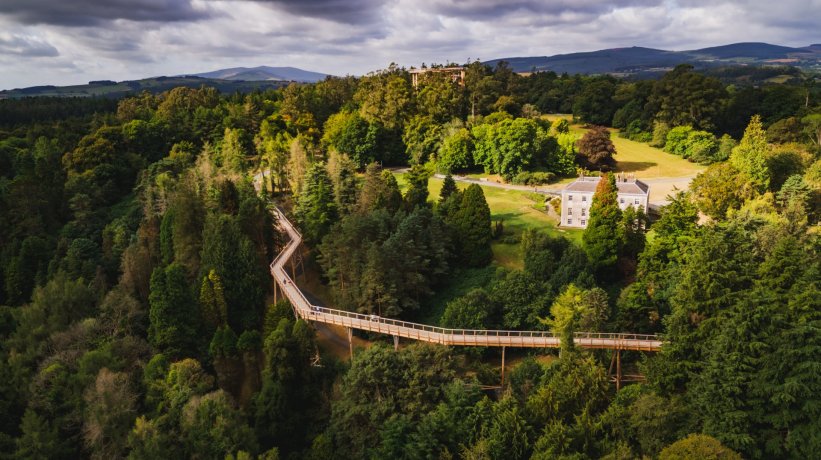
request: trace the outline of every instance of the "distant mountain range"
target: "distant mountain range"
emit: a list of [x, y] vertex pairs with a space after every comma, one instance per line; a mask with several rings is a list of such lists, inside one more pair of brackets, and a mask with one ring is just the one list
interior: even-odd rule
[[125, 95], [145, 91], [159, 93], [180, 86], [198, 88], [203, 85], [213, 87], [224, 93], [247, 92], [281, 87], [291, 82], [316, 82], [324, 79], [328, 75], [290, 67], [273, 67], [262, 66], [251, 68], [239, 67], [192, 75], [154, 77], [138, 80], [117, 82], [108, 80], [92, 81], [85, 85], [60, 86], [46, 85], [0, 91], [0, 99], [7, 99], [42, 96], [65, 97], [103, 97], [118, 98]]
[[727, 45], [688, 51], [670, 51], [640, 47], [618, 48], [595, 51], [537, 57], [510, 57], [485, 61], [490, 65], [494, 65], [500, 61], [506, 61], [516, 72], [545, 71], [573, 74], [613, 74], [626, 76], [639, 74], [664, 72], [681, 63], [691, 63], [697, 68], [705, 68], [735, 65], [788, 65], [821, 72], [821, 43], [799, 48], [794, 48], [762, 43], [738, 43]]
[[[516, 72], [549, 71], [572, 74], [610, 74], [627, 77], [650, 78], [662, 74], [680, 63], [690, 63], [699, 69], [713, 69], [730, 66], [791, 66], [821, 73], [821, 43], [799, 48], [795, 48], [762, 43], [738, 43], [689, 51], [670, 51], [640, 47], [618, 48], [595, 51], [536, 57], [507, 57], [484, 62], [492, 66], [504, 59]], [[94, 96], [115, 98], [143, 91], [158, 93], [179, 86], [195, 87], [212, 86], [225, 93], [242, 92], [280, 87], [291, 82], [316, 82], [325, 79], [328, 75], [292, 67], [279, 67], [259, 66], [230, 68], [190, 75], [146, 78], [141, 80], [117, 82], [105, 80], [88, 82], [90, 84], [58, 87], [50, 85], [0, 91], [0, 99], [42, 96], [75, 97], [89, 97]]]
[[280, 81], [315, 82], [323, 80], [329, 75], [321, 73], [314, 72], [292, 67], [279, 67], [259, 66], [254, 68], [240, 67], [224, 69], [204, 73], [194, 74], [194, 76], [205, 78], [227, 80], [235, 81], [239, 80], [248, 81], [272, 81], [270, 80]]

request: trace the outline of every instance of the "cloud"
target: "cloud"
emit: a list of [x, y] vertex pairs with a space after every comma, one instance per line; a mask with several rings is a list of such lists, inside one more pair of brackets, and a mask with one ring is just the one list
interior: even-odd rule
[[0, 0], [0, 62], [5, 72], [0, 73], [0, 87], [63, 84], [103, 79], [126, 80], [149, 76], [187, 74], [229, 67], [265, 65], [298, 67], [338, 75], [365, 74], [394, 62], [407, 66], [425, 63], [525, 56], [539, 56], [637, 45], [662, 49], [687, 50], [742, 41], [763, 41], [795, 47], [819, 41], [813, 13], [821, 8], [821, 0], [780, 0], [777, 9], [760, 0]]
[[51, 44], [37, 37], [27, 36], [9, 33], [0, 33], [0, 55], [13, 55], [25, 57], [55, 57], [60, 55], [59, 51]]
[[210, 0], [214, 2], [252, 2], [270, 6], [274, 9], [294, 16], [314, 18], [352, 25], [374, 24], [378, 22], [380, 10], [392, 0]]
[[39, 0], [1, 0], [0, 5], [0, 14], [6, 15], [24, 24], [46, 24], [71, 27], [100, 25], [115, 20], [168, 22], [193, 21], [209, 17], [208, 11], [194, 6], [190, 0]]
[[555, 0], [549, 1], [527, 0], [423, 0], [428, 4], [431, 11], [437, 14], [449, 17], [481, 21], [496, 21], [502, 18], [514, 17], [525, 20], [557, 24], [562, 23], [573, 23], [591, 19], [615, 9], [632, 6], [649, 6], [659, 4], [662, 0]]

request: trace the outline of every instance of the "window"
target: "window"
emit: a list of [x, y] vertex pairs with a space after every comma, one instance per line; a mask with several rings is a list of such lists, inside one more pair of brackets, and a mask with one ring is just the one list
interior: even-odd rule
[[639, 205], [639, 199], [635, 199], [634, 202], [635, 205]]
[[581, 225], [584, 226], [586, 225], [586, 221], [585, 219], [581, 219]]
[[581, 210], [581, 216], [586, 216], [586, 210], [587, 209], [583, 208]]
[[572, 208], [568, 207], [567, 210], [567, 215], [570, 215], [568, 216], [572, 215]]
[[572, 195], [568, 195], [568, 201], [572, 201], [573, 200], [573, 196]]
[[567, 224], [570, 225], [572, 224], [572, 218], [568, 218], [567, 220]]
[[620, 198], [620, 204], [624, 204], [625, 202], [624, 198]]
[[584, 196], [582, 198], [582, 202], [586, 202], [586, 198], [588, 197]]

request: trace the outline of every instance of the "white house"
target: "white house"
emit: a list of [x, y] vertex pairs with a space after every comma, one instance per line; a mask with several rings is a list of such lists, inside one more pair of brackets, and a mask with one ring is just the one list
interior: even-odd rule
[[[561, 226], [575, 228], [586, 228], [593, 196], [601, 177], [589, 177], [581, 176], [562, 190]], [[649, 194], [649, 185], [632, 177], [617, 174], [616, 179], [619, 207], [623, 210], [629, 206], [637, 208], [642, 207], [646, 212], [648, 208]]]

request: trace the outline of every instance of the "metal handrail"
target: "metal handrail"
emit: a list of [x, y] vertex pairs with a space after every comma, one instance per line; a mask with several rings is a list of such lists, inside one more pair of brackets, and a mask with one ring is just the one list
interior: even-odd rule
[[[300, 317], [304, 319], [344, 325], [360, 329], [401, 335], [439, 343], [461, 344], [454, 338], [460, 338], [467, 342], [469, 338], [483, 337], [487, 338], [494, 337], [498, 339], [521, 338], [521, 344], [525, 344], [524, 338], [533, 339], [540, 339], [545, 342], [545, 346], [556, 346], [560, 336], [550, 331], [526, 331], [447, 328], [348, 311], [317, 306], [312, 304], [294, 282], [285, 269], [284, 264], [293, 254], [302, 241], [302, 236], [291, 223], [280, 208], [276, 206], [275, 210], [280, 226], [290, 235], [290, 240], [279, 254], [273, 260], [270, 265], [271, 274]], [[605, 332], [575, 332], [573, 338], [580, 341], [579, 345], [583, 347], [588, 346], [601, 348], [658, 350], [662, 342], [660, 336], [652, 334], [618, 333]], [[501, 340], [483, 340], [483, 344], [490, 346], [511, 345]], [[421, 331], [427, 333], [425, 337], [410, 334], [411, 331]], [[535, 340], [531, 340], [527, 346], [534, 346]], [[388, 326], [387, 331], [382, 326]]]

